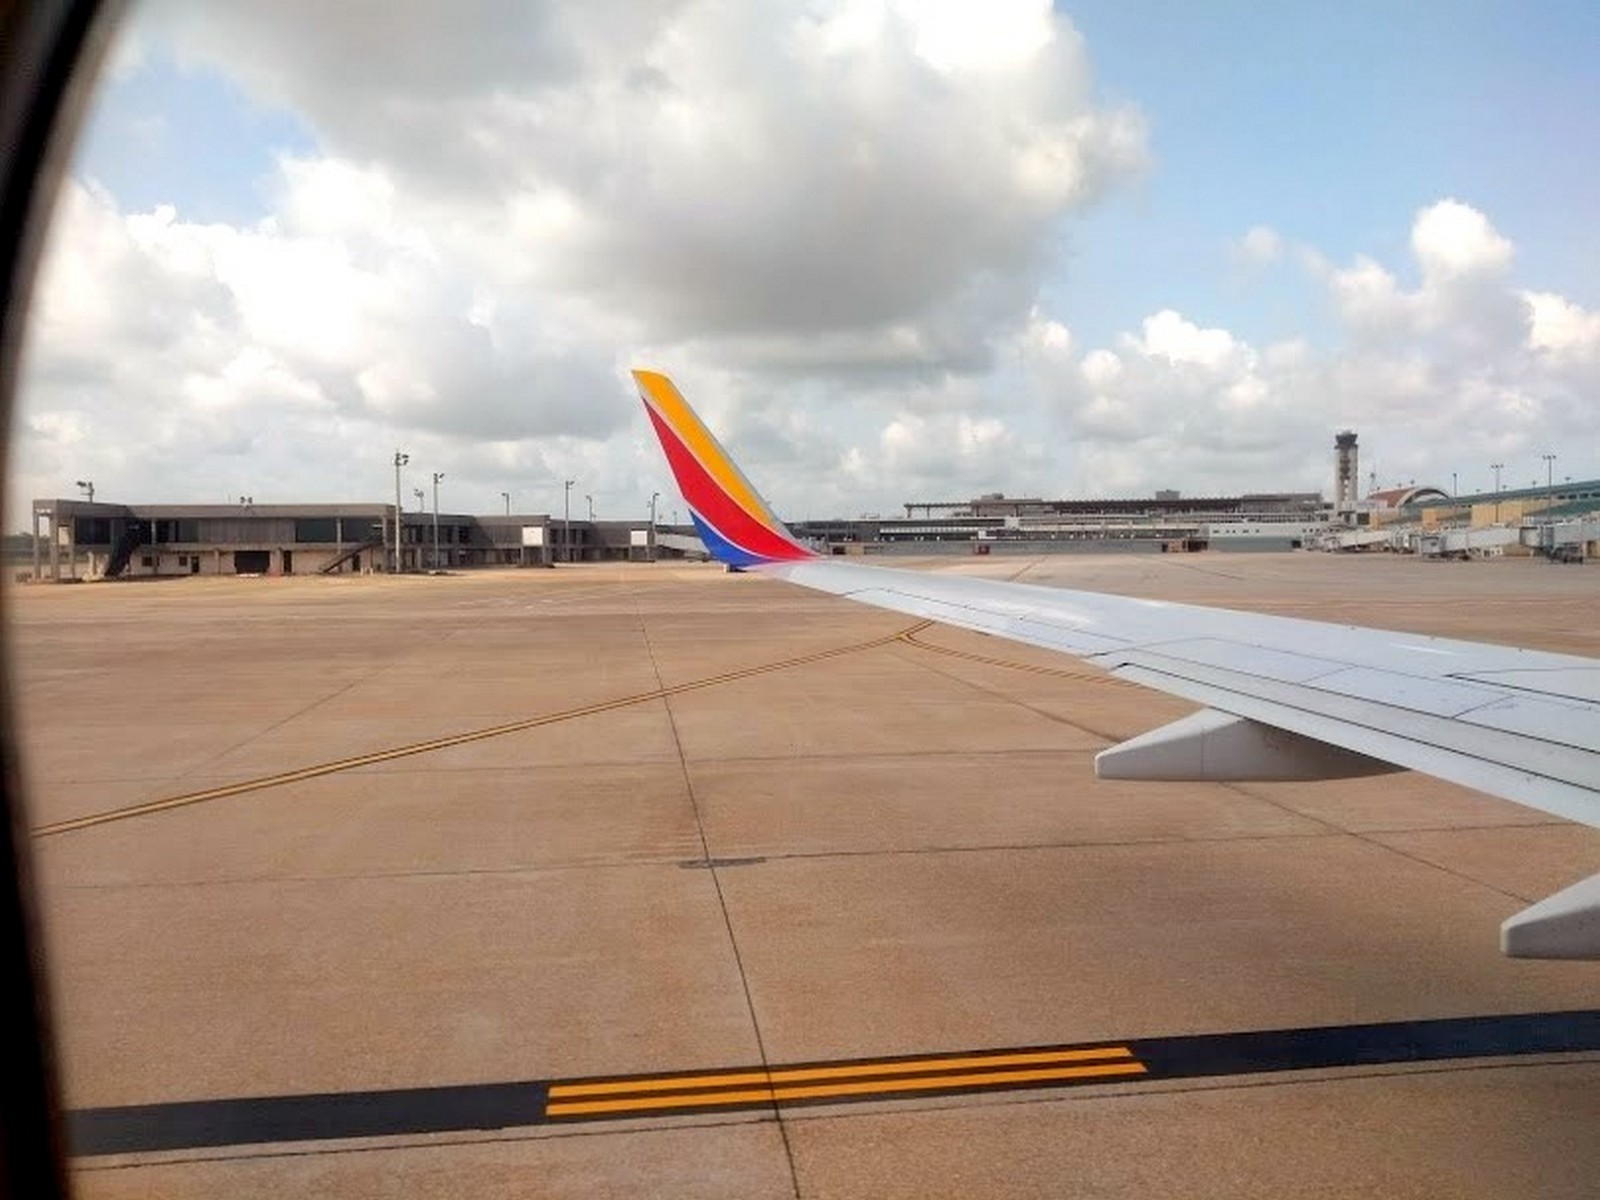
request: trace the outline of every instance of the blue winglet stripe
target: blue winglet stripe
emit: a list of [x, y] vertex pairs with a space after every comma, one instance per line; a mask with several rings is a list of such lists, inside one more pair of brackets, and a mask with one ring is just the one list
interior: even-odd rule
[[737, 567], [744, 567], [772, 562], [770, 558], [754, 554], [736, 545], [720, 535], [697, 513], [691, 510], [690, 516], [709, 554], [718, 561]]

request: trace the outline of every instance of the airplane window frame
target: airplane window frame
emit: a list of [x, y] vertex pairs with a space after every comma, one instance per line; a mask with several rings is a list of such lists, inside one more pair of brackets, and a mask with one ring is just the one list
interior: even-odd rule
[[[0, 457], [9, 468], [12, 418], [29, 302], [61, 178], [123, 6], [118, 0], [20, 0], [0, 7]], [[10, 869], [0, 891], [0, 1001], [11, 1015], [6, 1028], [7, 1069], [0, 1073], [0, 1196], [69, 1197], [53, 1029], [24, 807], [25, 798], [15, 734], [9, 648], [0, 645], [0, 803], [4, 806], [0, 851]]]

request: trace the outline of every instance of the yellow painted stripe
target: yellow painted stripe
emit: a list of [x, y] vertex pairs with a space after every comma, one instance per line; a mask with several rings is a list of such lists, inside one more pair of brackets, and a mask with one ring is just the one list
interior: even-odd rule
[[709, 1107], [772, 1102], [775, 1098], [770, 1088], [758, 1088], [749, 1090], [633, 1098], [616, 1100], [595, 1100], [548, 1103], [545, 1109], [546, 1117], [586, 1115], [696, 1107]]
[[745, 510], [773, 532], [783, 536], [778, 521], [667, 376], [655, 372], [635, 370], [633, 374], [650, 403], [706, 469]]
[[781, 1088], [765, 1088], [552, 1103], [546, 1106], [546, 1116], [553, 1117], [639, 1112], [858, 1096], [893, 1095], [949, 1089], [1063, 1081], [1068, 1079], [1131, 1077], [1147, 1073], [1144, 1064], [1133, 1061], [1069, 1067], [932, 1076], [907, 1079], [840, 1082]]
[[1099, 1048], [943, 1057], [887, 1062], [850, 1063], [833, 1066], [690, 1075], [651, 1079], [616, 1080], [552, 1085], [548, 1095], [553, 1098], [644, 1093], [677, 1090], [792, 1083], [871, 1076], [887, 1076], [1005, 1066], [1027, 1066], [1050, 1063], [1067, 1063], [1132, 1058], [1132, 1052], [1125, 1046]]
[[773, 1089], [777, 1101], [837, 1096], [900, 1093], [952, 1088], [1053, 1081], [1067, 1079], [1143, 1075], [1148, 1070], [1141, 1062], [1131, 1061], [1059, 1068], [946, 1075], [887, 1081], [866, 1081]]
[[55, 836], [105, 824], [296, 783], [346, 771], [607, 712], [682, 693], [898, 642], [935, 653], [1017, 670], [1126, 687], [1139, 686], [1106, 674], [1071, 671], [989, 657], [928, 642], [915, 636], [934, 622], [923, 620], [897, 634], [606, 701], [495, 726], [465, 732], [275, 774], [40, 825], [30, 831], [34, 838]]

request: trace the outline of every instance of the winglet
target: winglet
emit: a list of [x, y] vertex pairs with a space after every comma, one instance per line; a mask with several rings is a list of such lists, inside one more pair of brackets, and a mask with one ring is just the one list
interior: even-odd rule
[[633, 370], [641, 398], [699, 534], [711, 556], [728, 565], [739, 568], [815, 557], [783, 525], [666, 376], [647, 370]]

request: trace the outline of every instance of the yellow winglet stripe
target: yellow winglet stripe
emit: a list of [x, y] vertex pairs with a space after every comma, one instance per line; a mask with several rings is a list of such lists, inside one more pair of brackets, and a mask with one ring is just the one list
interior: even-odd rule
[[633, 375], [651, 404], [708, 472], [740, 506], [774, 533], [782, 536], [783, 532], [777, 520], [666, 376], [652, 371], [634, 370]]

